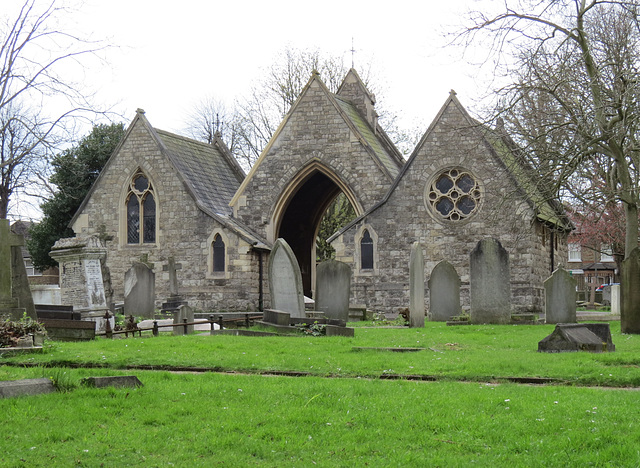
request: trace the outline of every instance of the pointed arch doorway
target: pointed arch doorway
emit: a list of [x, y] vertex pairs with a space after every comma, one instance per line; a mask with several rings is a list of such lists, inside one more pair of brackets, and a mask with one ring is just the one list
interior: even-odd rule
[[273, 239], [282, 238], [287, 241], [297, 258], [302, 275], [304, 295], [312, 298], [315, 281], [316, 253], [316, 240], [322, 218], [330, 204], [340, 193], [344, 193], [358, 217], [363, 211], [362, 207], [350, 189], [334, 174], [323, 166], [317, 163], [309, 166], [297, 175], [283, 192], [275, 208], [273, 218]]

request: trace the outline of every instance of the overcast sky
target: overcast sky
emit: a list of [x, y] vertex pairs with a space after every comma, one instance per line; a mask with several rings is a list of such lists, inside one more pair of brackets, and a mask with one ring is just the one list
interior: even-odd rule
[[[58, 28], [80, 33], [113, 45], [104, 54], [105, 62], [88, 61], [83, 73], [70, 71], [70, 75], [95, 93], [95, 104], [113, 107], [127, 124], [133, 119], [137, 108], [143, 108], [152, 126], [184, 135], [189, 113], [206, 95], [229, 103], [246, 94], [285, 48], [318, 49], [323, 54], [343, 57], [346, 66], [350, 66], [353, 57], [356, 70], [371, 64], [371, 72], [383, 90], [378, 95], [378, 103], [398, 115], [400, 127], [409, 130], [419, 124], [426, 129], [453, 88], [471, 113], [477, 108], [477, 99], [486, 95], [491, 86], [476, 67], [468, 65], [460, 47], [451, 47], [445, 34], [457, 32], [464, 23], [463, 13], [481, 4], [488, 5], [490, 0], [407, 1], [399, 0], [391, 2], [337, 0], [309, 1], [273, 0], [269, 1], [143, 0], [84, 0], [77, 12], [62, 19]], [[2, 0], [5, 13], [22, 5], [24, 0]], [[79, 0], [59, 0], [77, 5]]]
[[326, 0], [319, 2], [287, 1], [241, 1], [89, 0], [82, 10], [81, 25], [88, 25], [96, 38], [106, 38], [118, 47], [107, 52], [108, 66], [92, 73], [89, 82], [96, 85], [98, 98], [106, 103], [117, 102], [119, 111], [130, 121], [137, 108], [144, 108], [153, 126], [180, 133], [189, 112], [200, 99], [207, 95], [230, 102], [246, 93], [287, 46], [303, 49], [316, 48], [324, 53], [344, 57], [347, 66], [351, 66], [353, 38], [355, 68], [372, 63], [372, 72], [383, 85], [384, 106], [399, 113], [404, 124], [410, 127], [415, 122], [430, 123], [451, 89], [455, 89], [465, 105], [472, 107], [477, 96], [487, 90], [475, 82], [477, 71], [464, 64], [460, 48], [447, 48], [444, 33], [455, 31], [462, 23], [461, 13], [476, 3], [471, 0], [427, 1], [397, 1], [393, 2]]

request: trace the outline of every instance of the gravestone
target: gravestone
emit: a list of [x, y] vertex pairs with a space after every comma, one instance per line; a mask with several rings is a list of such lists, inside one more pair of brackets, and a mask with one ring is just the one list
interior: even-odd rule
[[620, 284], [612, 284], [611, 287], [611, 315], [620, 315], [620, 305], [621, 307], [620, 298]]
[[546, 304], [545, 307], [545, 319], [546, 323], [576, 323], [576, 280], [572, 277], [570, 273], [562, 268], [558, 268], [553, 273], [544, 283]]
[[106, 257], [107, 250], [97, 236], [80, 236], [79, 237], [59, 239], [53, 246], [50, 256], [59, 263], [60, 277], [60, 291], [62, 304], [72, 305], [75, 312], [80, 312], [83, 320], [91, 320], [96, 322], [98, 331], [104, 330], [105, 324], [105, 314], [108, 310], [105, 294], [102, 272], [102, 263]]
[[460, 294], [460, 288], [461, 280], [454, 267], [445, 260], [441, 260], [434, 268], [431, 273], [428, 283], [430, 298], [430, 308], [429, 315], [431, 321], [447, 321], [456, 316], [461, 315]]
[[471, 304], [470, 319], [472, 323], [485, 323], [502, 324], [509, 323], [511, 318], [510, 297], [510, 281], [509, 254], [496, 239], [487, 238], [480, 241], [470, 255], [470, 282]]
[[409, 320], [411, 328], [424, 327], [425, 323], [425, 289], [424, 266], [424, 258], [422, 249], [422, 245], [418, 242], [414, 242], [411, 247], [409, 264], [410, 294]]
[[288, 312], [292, 318], [305, 318], [302, 281], [302, 277], [298, 263], [294, 253], [288, 244], [284, 239], [279, 238], [276, 241], [269, 257], [268, 273], [269, 275], [269, 285], [271, 301], [271, 308], [279, 311]]
[[174, 313], [181, 305], [188, 305], [188, 303], [183, 297], [179, 295], [178, 284], [177, 271], [183, 268], [181, 263], [176, 263], [174, 257], [170, 256], [166, 265], [163, 265], [163, 271], [167, 271], [169, 275], [169, 289], [170, 295], [168, 299], [162, 304], [161, 308], [162, 312]]
[[640, 334], [640, 247], [635, 247], [622, 263], [621, 272], [620, 290], [621, 294], [621, 333]]
[[35, 312], [20, 248], [24, 243], [23, 236], [11, 232], [9, 219], [0, 219], [0, 315], [16, 319], [20, 319], [25, 311], [31, 318], [36, 318]]
[[[194, 323], [194, 312], [192, 308], [187, 305], [181, 305], [176, 308], [173, 312], [173, 324], [181, 324], [185, 323], [185, 318], [187, 323]], [[173, 326], [173, 335], [184, 335], [184, 326]], [[194, 325], [187, 325], [187, 334], [192, 334], [194, 331]]]
[[609, 323], [585, 323], [581, 324], [557, 324], [553, 332], [538, 343], [538, 352], [574, 352], [579, 351], [602, 352], [611, 352], [615, 351], [615, 346], [612, 341], [610, 330]]
[[316, 277], [316, 299], [315, 306], [316, 310], [322, 312], [327, 318], [336, 319], [346, 322], [349, 317], [350, 284], [351, 280], [351, 269], [349, 265], [335, 260], [328, 260], [320, 264], [317, 268]]
[[124, 290], [124, 305], [125, 315], [134, 315], [153, 319], [155, 307], [155, 274], [152, 269], [142, 262], [134, 262], [131, 268], [125, 273]]

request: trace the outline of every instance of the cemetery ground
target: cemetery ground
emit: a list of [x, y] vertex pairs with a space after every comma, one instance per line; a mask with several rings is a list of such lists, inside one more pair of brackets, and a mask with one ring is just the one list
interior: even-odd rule
[[[257, 337], [197, 335], [99, 339], [89, 342], [47, 344], [43, 353], [0, 357], [0, 380], [51, 377], [62, 391], [49, 394], [0, 400], [4, 423], [0, 443], [1, 466], [207, 466], [218, 464], [229, 466], [469, 466], [640, 466], [640, 410], [637, 404], [640, 385], [640, 336], [620, 334], [619, 322], [611, 322], [615, 353], [537, 353], [537, 343], [555, 328], [551, 325], [473, 325], [450, 327], [429, 321], [424, 328], [356, 328], [354, 337]], [[88, 388], [79, 384], [83, 377], [136, 374], [145, 386], [138, 388]], [[382, 348], [425, 348], [414, 352], [395, 352], [361, 348]], [[540, 385], [516, 383], [530, 380], [547, 383]]]

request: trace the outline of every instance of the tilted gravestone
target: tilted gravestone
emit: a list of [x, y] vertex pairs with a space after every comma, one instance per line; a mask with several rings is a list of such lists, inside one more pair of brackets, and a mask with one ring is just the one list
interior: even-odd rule
[[167, 260], [167, 264], [163, 266], [163, 271], [168, 272], [169, 280], [169, 289], [170, 295], [161, 307], [162, 312], [174, 313], [181, 305], [188, 305], [188, 302], [179, 294], [178, 285], [177, 271], [183, 268], [181, 263], [176, 263], [174, 257], [170, 256]]
[[102, 263], [106, 257], [107, 250], [97, 236], [82, 236], [71, 238], [64, 238], [57, 241], [49, 255], [60, 264], [60, 275], [61, 297], [62, 303], [66, 305], [72, 305], [75, 312], [80, 312], [83, 320], [88, 319], [97, 322], [97, 330], [104, 330], [105, 314], [108, 310], [102, 273]]
[[545, 297], [545, 319], [546, 323], [576, 323], [576, 281], [570, 274], [570, 273], [562, 268], [557, 268], [548, 279], [544, 281]]
[[640, 247], [635, 247], [622, 263], [621, 272], [620, 290], [621, 296], [620, 307], [621, 319], [621, 333], [640, 334]]
[[268, 274], [269, 276], [269, 285], [271, 301], [271, 309], [289, 313], [292, 318], [305, 318], [302, 281], [301, 272], [295, 255], [287, 242], [283, 239], [279, 238], [275, 242], [269, 258]]
[[557, 324], [553, 332], [538, 343], [538, 351], [551, 353], [560, 352], [574, 352], [579, 351], [602, 352], [611, 352], [615, 351], [615, 346], [612, 341], [610, 330], [609, 323], [584, 323], [580, 324]]
[[155, 309], [155, 274], [152, 269], [142, 262], [135, 262], [129, 270], [125, 273], [124, 290], [124, 305], [125, 315], [133, 315], [148, 318], [153, 318]]
[[422, 245], [418, 242], [414, 242], [411, 247], [409, 267], [410, 287], [410, 305], [409, 309], [410, 327], [415, 328], [424, 327], [425, 323], [425, 288], [424, 265], [424, 258], [422, 249]]
[[447, 321], [456, 316], [461, 315], [460, 292], [460, 288], [461, 280], [454, 267], [448, 262], [444, 260], [438, 263], [432, 271], [428, 283], [430, 298], [430, 305], [429, 316], [431, 321]]
[[509, 323], [511, 318], [510, 297], [510, 278], [509, 255], [497, 239], [482, 239], [470, 254], [470, 282], [471, 304], [470, 318], [472, 323], [489, 323], [500, 324]]
[[350, 284], [351, 280], [351, 267], [344, 263], [334, 260], [329, 260], [321, 263], [317, 268], [316, 275], [316, 298], [315, 306], [316, 310], [322, 312], [327, 318], [336, 319], [346, 322], [349, 317]]

